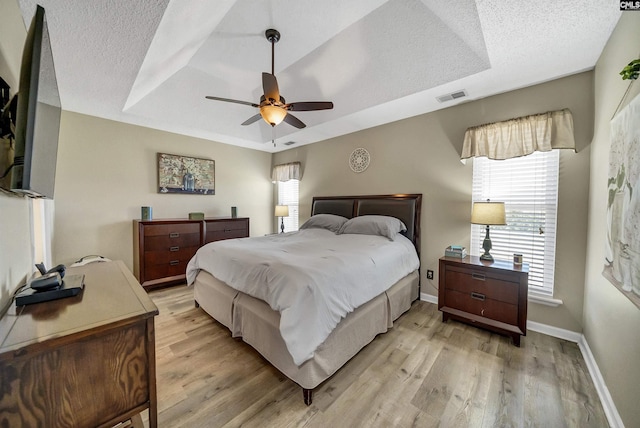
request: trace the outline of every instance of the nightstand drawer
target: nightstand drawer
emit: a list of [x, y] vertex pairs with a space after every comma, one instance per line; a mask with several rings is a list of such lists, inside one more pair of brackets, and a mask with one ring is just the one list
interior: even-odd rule
[[491, 299], [517, 305], [519, 292], [519, 283], [516, 283], [495, 278], [485, 273], [468, 270], [464, 271], [453, 268], [446, 270], [445, 282], [447, 290], [455, 290], [464, 294], [469, 294], [473, 292], [481, 294]]
[[516, 304], [510, 304], [490, 299], [477, 292], [464, 293], [453, 290], [446, 290], [444, 306], [455, 308], [468, 313], [509, 324], [517, 324], [518, 318], [518, 308]]

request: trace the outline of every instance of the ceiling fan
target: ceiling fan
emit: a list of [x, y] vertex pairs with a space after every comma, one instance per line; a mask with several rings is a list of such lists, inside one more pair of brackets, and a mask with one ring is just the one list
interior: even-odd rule
[[275, 45], [280, 39], [280, 33], [274, 29], [268, 29], [265, 33], [267, 40], [271, 43], [272, 49], [272, 62], [271, 73], [262, 72], [262, 82], [264, 94], [260, 98], [260, 104], [250, 102], [211, 96], [206, 96], [207, 99], [241, 104], [259, 108], [259, 113], [246, 120], [242, 125], [249, 125], [257, 121], [262, 118], [273, 127], [279, 124], [283, 121], [297, 128], [301, 129], [307, 126], [300, 120], [288, 112], [293, 111], [306, 111], [325, 110], [333, 108], [333, 102], [302, 102], [286, 103], [285, 99], [280, 95], [277, 81], [274, 72], [274, 57]]

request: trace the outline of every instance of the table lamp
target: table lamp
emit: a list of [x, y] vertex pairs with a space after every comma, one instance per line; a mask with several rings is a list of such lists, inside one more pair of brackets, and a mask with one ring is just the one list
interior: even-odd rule
[[492, 245], [489, 234], [490, 225], [506, 225], [505, 210], [505, 206], [503, 202], [490, 202], [488, 199], [487, 202], [475, 202], [473, 205], [471, 217], [471, 223], [474, 224], [486, 225], [486, 234], [483, 243], [484, 254], [480, 256], [480, 260], [491, 261], [495, 260], [489, 252], [492, 247]]
[[281, 233], [284, 233], [284, 224], [283, 217], [285, 217], [289, 216], [289, 209], [287, 205], [276, 205], [275, 208], [275, 216], [281, 218]]

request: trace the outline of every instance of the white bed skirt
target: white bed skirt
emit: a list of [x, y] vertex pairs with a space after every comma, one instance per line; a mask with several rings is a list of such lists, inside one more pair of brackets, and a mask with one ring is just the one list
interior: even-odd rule
[[419, 286], [419, 272], [415, 271], [399, 281], [386, 291], [346, 316], [315, 352], [314, 358], [305, 362], [300, 366], [295, 365], [279, 332], [280, 315], [264, 302], [255, 298], [234, 290], [205, 271], [200, 271], [194, 283], [194, 297], [197, 303], [211, 316], [230, 330], [233, 337], [240, 337], [255, 349], [277, 369], [305, 389], [313, 389], [333, 374], [379, 334], [386, 332], [400, 315], [410, 309], [411, 303], [418, 298]]

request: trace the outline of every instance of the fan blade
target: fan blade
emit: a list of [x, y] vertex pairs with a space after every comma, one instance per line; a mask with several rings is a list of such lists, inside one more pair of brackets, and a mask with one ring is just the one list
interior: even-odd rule
[[263, 72], [262, 74], [263, 88], [265, 97], [267, 100], [272, 99], [279, 103], [280, 98], [278, 86], [276, 78], [273, 74]]
[[241, 124], [242, 125], [249, 125], [256, 122], [257, 121], [262, 117], [260, 113], [257, 114], [251, 117]]
[[309, 111], [322, 110], [333, 109], [333, 102], [296, 102], [285, 105], [285, 109], [292, 111]]
[[227, 102], [235, 103], [244, 105], [248, 105], [254, 107], [259, 107], [259, 105], [254, 103], [243, 101], [231, 99], [217, 97], [211, 96], [206, 96], [205, 98], [212, 100], [222, 101]]
[[294, 116], [289, 113], [284, 117], [284, 122], [285, 122], [299, 129], [305, 128], [306, 126], [304, 123]]

